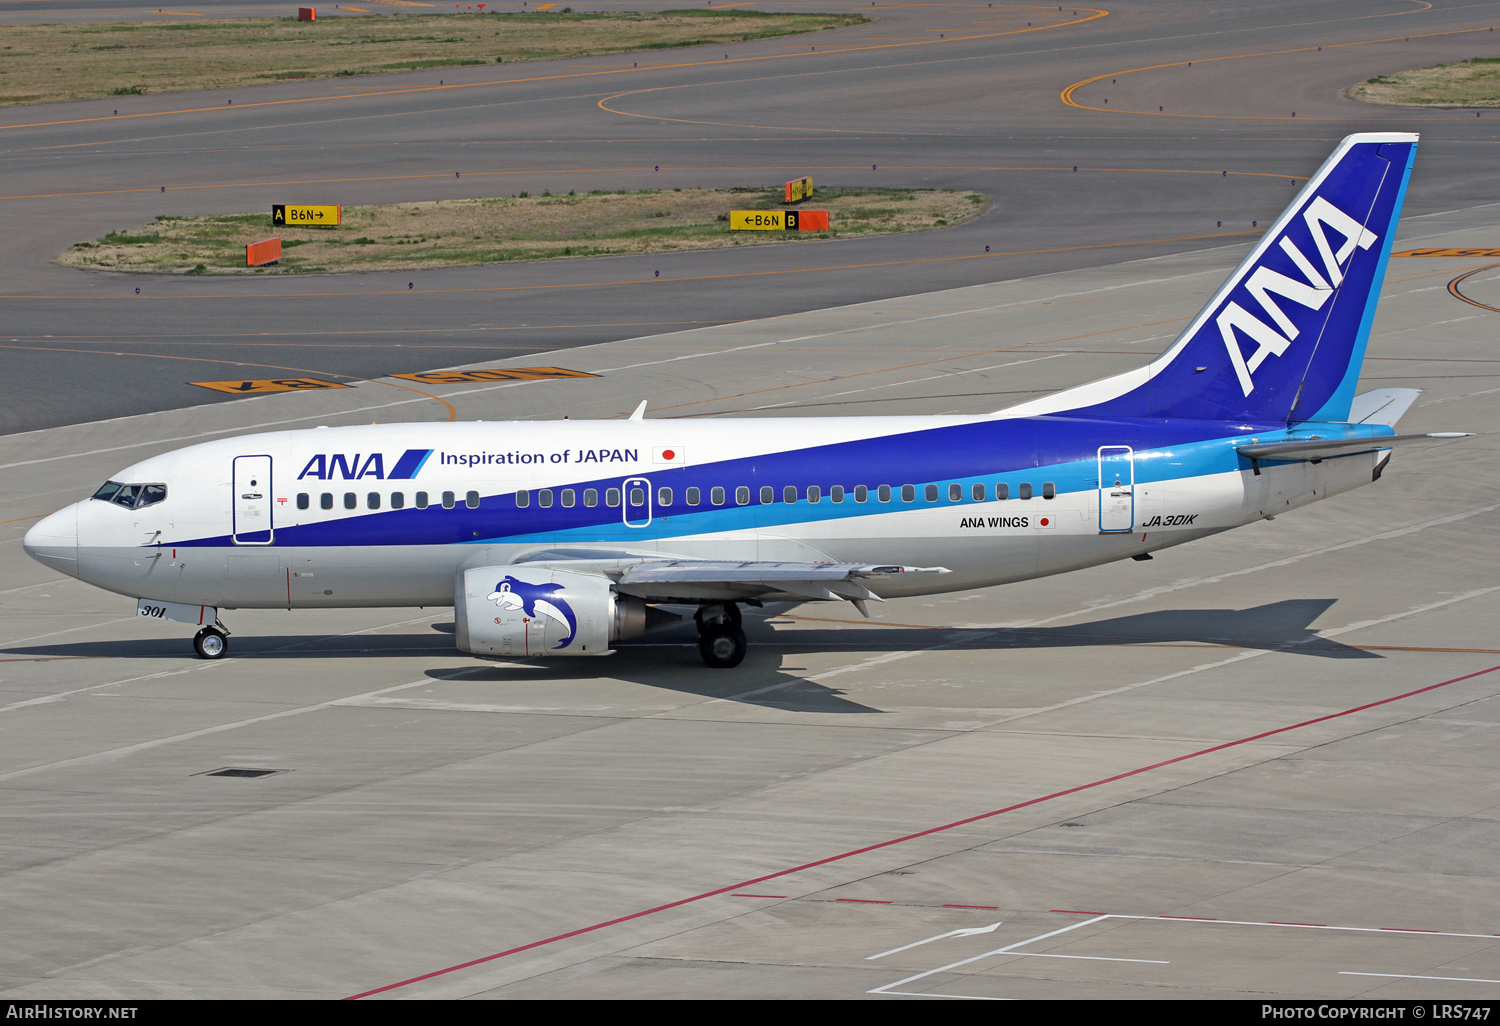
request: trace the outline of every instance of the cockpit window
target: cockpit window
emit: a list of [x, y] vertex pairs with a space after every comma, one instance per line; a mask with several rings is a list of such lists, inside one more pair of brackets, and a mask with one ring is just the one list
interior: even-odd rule
[[118, 482], [108, 481], [95, 492], [92, 498], [110, 502], [128, 509], [134, 509], [159, 503], [166, 498], [167, 489], [165, 484], [122, 484]]

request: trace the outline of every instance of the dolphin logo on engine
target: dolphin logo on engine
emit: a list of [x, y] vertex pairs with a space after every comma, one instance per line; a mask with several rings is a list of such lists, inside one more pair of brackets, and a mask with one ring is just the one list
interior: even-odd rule
[[567, 627], [569, 634], [555, 646], [554, 650], [566, 648], [576, 638], [577, 628], [576, 618], [569, 604], [557, 594], [565, 590], [563, 585], [553, 583], [543, 584], [531, 584], [520, 580], [508, 574], [488, 597], [502, 608], [521, 611], [528, 617], [544, 616]]

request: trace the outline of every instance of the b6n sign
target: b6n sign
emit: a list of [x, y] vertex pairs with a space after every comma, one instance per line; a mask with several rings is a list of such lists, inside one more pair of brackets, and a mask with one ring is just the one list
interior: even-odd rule
[[828, 210], [783, 211], [769, 210], [735, 210], [730, 212], [730, 230], [751, 230], [826, 231], [830, 228]]

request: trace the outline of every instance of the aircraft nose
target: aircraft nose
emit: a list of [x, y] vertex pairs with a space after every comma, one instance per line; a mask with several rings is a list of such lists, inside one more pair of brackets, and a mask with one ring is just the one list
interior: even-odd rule
[[73, 576], [77, 576], [78, 552], [77, 505], [73, 504], [44, 518], [28, 530], [23, 539], [23, 548], [30, 556], [43, 564]]

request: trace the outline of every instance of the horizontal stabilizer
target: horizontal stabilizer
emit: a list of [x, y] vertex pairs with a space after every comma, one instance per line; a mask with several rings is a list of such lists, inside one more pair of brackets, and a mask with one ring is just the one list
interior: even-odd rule
[[1290, 461], [1318, 460], [1366, 452], [1377, 451], [1415, 442], [1470, 437], [1470, 433], [1456, 432], [1396, 435], [1349, 438], [1325, 439], [1316, 437], [1280, 442], [1248, 445], [1237, 447], [1237, 453], [1248, 458]]
[[1411, 388], [1383, 388], [1364, 393], [1354, 397], [1347, 421], [1353, 423], [1376, 424], [1393, 427], [1420, 395], [1422, 390]]

